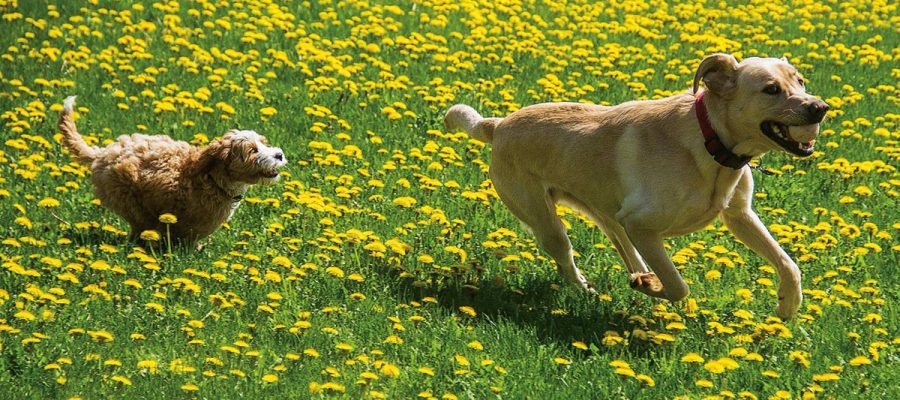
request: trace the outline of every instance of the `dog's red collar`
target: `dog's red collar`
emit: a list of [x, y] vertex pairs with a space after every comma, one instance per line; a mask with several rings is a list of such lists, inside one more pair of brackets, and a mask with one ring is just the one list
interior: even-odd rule
[[721, 165], [737, 170], [742, 168], [749, 163], [751, 157], [738, 156], [725, 147], [712, 127], [709, 122], [707, 110], [703, 102], [705, 92], [701, 92], [695, 99], [695, 109], [697, 118], [703, 135], [705, 139], [705, 147], [708, 153]]

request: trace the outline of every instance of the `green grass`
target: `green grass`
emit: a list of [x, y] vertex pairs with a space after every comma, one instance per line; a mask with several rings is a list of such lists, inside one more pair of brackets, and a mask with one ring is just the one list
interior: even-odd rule
[[[216, 398], [265, 397], [605, 398], [744, 397], [892, 398], [898, 389], [898, 185], [898, 119], [897, 6], [888, 2], [806, 2], [751, 4], [720, 8], [716, 5], [575, 2], [396, 2], [394, 7], [350, 1], [224, 2], [118, 2], [0, 1], [0, 135], [0, 392], [4, 398]], [[717, 223], [704, 231], [667, 241], [693, 291], [688, 302], [661, 304], [629, 289], [622, 263], [598, 229], [564, 209], [579, 265], [600, 293], [594, 297], [565, 287], [546, 258], [488, 186], [489, 148], [442, 129], [441, 116], [449, 105], [466, 102], [486, 114], [504, 115], [530, 103], [563, 100], [612, 104], [687, 91], [700, 58], [718, 50], [741, 57], [787, 55], [807, 79], [810, 90], [834, 106], [814, 156], [804, 160], [772, 153], [760, 162], [777, 175], [756, 174], [755, 209], [802, 269], [805, 297], [800, 316], [783, 324], [773, 318], [775, 272]], [[253, 188], [229, 224], [209, 237], [202, 251], [176, 246], [171, 254], [126, 241], [124, 221], [95, 203], [87, 169], [73, 164], [54, 133], [58, 107], [68, 95], [78, 95], [79, 131], [98, 143], [137, 131], [195, 141], [199, 133], [211, 139], [230, 128], [255, 129], [284, 150], [291, 163], [278, 185]], [[738, 367], [715, 374], [718, 362], [725, 356]], [[113, 340], [93, 340], [88, 331], [107, 331]], [[244, 43], [245, 33], [257, 31], [268, 38]], [[699, 353], [704, 363], [681, 362], [687, 353]], [[409, 209], [393, 202], [404, 196], [417, 200]], [[161, 102], [175, 104], [174, 111], [158, 111]], [[271, 118], [260, 114], [268, 106], [278, 110]], [[859, 356], [872, 364], [850, 365]], [[156, 372], [139, 361], [156, 361]], [[390, 120], [390, 106], [403, 116]]]

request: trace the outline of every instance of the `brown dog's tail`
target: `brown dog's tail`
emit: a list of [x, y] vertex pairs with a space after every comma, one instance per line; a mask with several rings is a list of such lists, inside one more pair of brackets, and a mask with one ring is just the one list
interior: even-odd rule
[[444, 120], [444, 124], [447, 130], [462, 130], [468, 133], [471, 137], [484, 142], [491, 143], [493, 139], [493, 134], [496, 127], [502, 120], [502, 118], [484, 118], [473, 108], [463, 104], [457, 104], [449, 109], [445, 115]]
[[99, 152], [97, 148], [89, 146], [84, 140], [78, 132], [73, 117], [75, 96], [71, 96], [65, 99], [62, 111], [59, 118], [58, 127], [63, 136], [63, 140], [66, 145], [72, 154], [73, 158], [78, 162], [85, 165], [90, 165], [93, 160], [98, 156]]

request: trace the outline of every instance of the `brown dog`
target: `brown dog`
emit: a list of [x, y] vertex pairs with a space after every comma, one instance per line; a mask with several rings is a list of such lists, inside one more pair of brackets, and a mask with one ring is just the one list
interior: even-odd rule
[[491, 179], [503, 203], [532, 230], [540, 246], [557, 262], [558, 272], [568, 280], [589, 289], [587, 282], [575, 265], [565, 227], [555, 213], [555, 203], [563, 203], [589, 216], [607, 235], [624, 260], [635, 289], [651, 296], [677, 301], [687, 296], [690, 291], [664, 249], [663, 238], [698, 231], [719, 215], [734, 235], [777, 268], [779, 280], [777, 316], [788, 318], [797, 312], [802, 299], [800, 270], [776, 242], [751, 207], [754, 180], [746, 162], [771, 150], [782, 150], [801, 157], [810, 155], [828, 105], [805, 91], [804, 80], [785, 59], [751, 58], [739, 63], [732, 55], [714, 54], [701, 61], [694, 80], [694, 94], [701, 79], [708, 89], [695, 95], [686, 93], [658, 100], [629, 102], [613, 107], [572, 103], [550, 103], [528, 106], [504, 118], [482, 118], [472, 107], [456, 104], [444, 116], [447, 129], [463, 129], [477, 139], [492, 143]]
[[103, 148], [88, 146], [77, 131], [73, 118], [74, 96], [65, 101], [58, 125], [65, 143], [76, 160], [90, 167], [96, 195], [102, 205], [124, 218], [132, 228], [130, 238], [134, 239], [145, 230], [166, 231], [159, 219], [160, 215], [167, 213], [175, 215], [179, 221], [169, 227], [171, 235], [177, 239], [192, 242], [208, 236], [231, 217], [249, 186], [260, 183], [270, 183], [279, 179], [278, 169], [287, 163], [281, 149], [268, 146], [265, 138], [253, 131], [231, 130], [205, 148], [194, 147], [184, 141], [177, 141], [165, 136], [150, 136], [138, 134], [120, 136], [117, 141]]

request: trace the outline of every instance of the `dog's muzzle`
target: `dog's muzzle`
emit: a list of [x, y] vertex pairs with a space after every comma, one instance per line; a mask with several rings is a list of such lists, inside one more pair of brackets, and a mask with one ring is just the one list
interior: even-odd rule
[[807, 142], [802, 142], [791, 139], [789, 135], [791, 129], [801, 130], [814, 137], [818, 132], [818, 123], [811, 124], [800, 126], [791, 126], [775, 121], [763, 121], [760, 126], [761, 131], [769, 138], [789, 153], [802, 157], [809, 157], [814, 151], [815, 138]]

